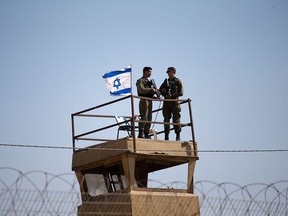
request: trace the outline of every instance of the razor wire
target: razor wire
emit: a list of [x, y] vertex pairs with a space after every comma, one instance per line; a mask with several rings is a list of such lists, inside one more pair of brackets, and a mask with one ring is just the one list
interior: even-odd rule
[[[77, 209], [82, 203], [78, 182], [73, 172], [61, 174], [54, 174], [43, 171], [35, 171], [23, 172], [14, 168], [4, 167], [0, 168], [0, 215], [10, 216], [15, 215], [71, 215], [77, 215]], [[194, 183], [194, 193], [199, 196], [201, 215], [216, 216], [244, 215], [275, 216], [288, 216], [288, 180], [280, 181], [268, 184], [264, 183], [254, 183], [243, 186], [235, 183], [226, 182], [222, 183], [217, 183], [212, 181], [202, 180]], [[152, 183], [154, 187], [176, 189], [185, 189], [187, 183], [183, 182], [171, 182], [165, 183], [148, 179]], [[114, 193], [113, 196], [118, 196], [117, 202], [112, 205], [125, 205], [127, 200], [127, 195]], [[107, 200], [95, 204], [97, 205], [109, 204], [111, 201]], [[91, 214], [96, 215], [96, 212], [86, 212], [85, 214]], [[97, 215], [106, 215], [102, 212], [98, 212]], [[115, 215], [123, 215], [123, 213], [115, 213]], [[96, 203], [92, 200], [88, 202]]]

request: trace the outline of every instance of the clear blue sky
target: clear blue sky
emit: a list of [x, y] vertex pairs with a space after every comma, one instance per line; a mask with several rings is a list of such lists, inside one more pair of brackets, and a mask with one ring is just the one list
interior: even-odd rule
[[[133, 85], [142, 74], [142, 68], [150, 65], [153, 69], [153, 77], [159, 86], [166, 76], [166, 67], [173, 66], [177, 69], [177, 77], [181, 79], [184, 85], [184, 98], [192, 98], [193, 113], [196, 137], [200, 150], [217, 150], [288, 149], [288, 2], [284, 0], [204, 0], [120, 1], [116, 0], [62, 1], [0, 0], [0, 143], [32, 145], [71, 146], [71, 113], [97, 105], [115, 98], [110, 96], [101, 77], [107, 71], [121, 68], [133, 64]], [[280, 180], [287, 179], [288, 152], [275, 152], [271, 153], [200, 153], [200, 159], [196, 165], [195, 180], [211, 180], [217, 182], [234, 182], [240, 184], [259, 182], [271, 183]], [[62, 173], [71, 172], [72, 150], [7, 147], [0, 147], [0, 166], [12, 167], [23, 171], [42, 170], [54, 173]], [[185, 167], [180, 167], [167, 174], [164, 178], [156, 174], [150, 176], [163, 182], [178, 180], [186, 181]], [[162, 120], [162, 116], [158, 115], [158, 120]]]

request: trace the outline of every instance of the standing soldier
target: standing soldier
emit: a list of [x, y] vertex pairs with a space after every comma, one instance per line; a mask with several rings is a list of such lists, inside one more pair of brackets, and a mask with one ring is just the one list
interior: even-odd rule
[[[164, 97], [164, 99], [178, 99], [179, 96], [183, 96], [183, 88], [181, 80], [175, 77], [176, 71], [177, 70], [173, 67], [169, 67], [166, 72], [168, 76], [164, 81], [160, 87], [160, 91], [161, 93]], [[180, 124], [181, 113], [181, 109], [179, 101], [164, 101], [163, 108], [163, 113], [164, 121], [165, 123], [169, 123], [172, 116], [173, 114], [173, 123], [177, 123]], [[176, 141], [180, 141], [180, 137], [181, 127], [180, 125], [174, 125], [174, 129], [176, 134]], [[169, 140], [170, 125], [168, 124], [164, 124], [165, 138], [165, 140]]]
[[[138, 79], [136, 83], [138, 95], [144, 97], [153, 98], [154, 95], [157, 91], [153, 86], [148, 78], [151, 76], [152, 72], [152, 68], [150, 67], [144, 67], [143, 70], [143, 76], [139, 79]], [[140, 99], [139, 104], [139, 108], [140, 116], [142, 121], [152, 121], [152, 100], [142, 99]], [[151, 123], [144, 123], [140, 122], [139, 125], [139, 131], [138, 138], [150, 138], [149, 136], [149, 132], [151, 125]]]

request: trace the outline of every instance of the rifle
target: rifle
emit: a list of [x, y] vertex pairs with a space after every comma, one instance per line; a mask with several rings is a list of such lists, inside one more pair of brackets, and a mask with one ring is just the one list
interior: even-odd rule
[[154, 79], [149, 80], [151, 81], [152, 87], [156, 89], [156, 94], [157, 98], [160, 98], [161, 94], [158, 88], [157, 87]]

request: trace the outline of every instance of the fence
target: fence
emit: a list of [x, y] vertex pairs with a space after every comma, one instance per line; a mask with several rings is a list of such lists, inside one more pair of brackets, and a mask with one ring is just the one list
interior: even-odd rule
[[[81, 198], [76, 178], [73, 173], [69, 173], [56, 175], [42, 171], [33, 171], [25, 173], [15, 169], [2, 167], [0, 170], [0, 215], [68, 215], [77, 215], [77, 209], [81, 202]], [[200, 197], [200, 207], [201, 215], [218, 216], [245, 215], [249, 216], [251, 215], [288, 216], [288, 180], [268, 184], [260, 183], [255, 183], [243, 186], [232, 183], [217, 183], [210, 181], [199, 181], [195, 182], [195, 193]], [[154, 185], [158, 184], [162, 187], [176, 187], [179, 189], [186, 186], [186, 182], [172, 182], [168, 183], [154, 182], [151, 179]], [[115, 203], [120, 205], [125, 204], [126, 197], [122, 194], [114, 194], [123, 198], [123, 202]]]

